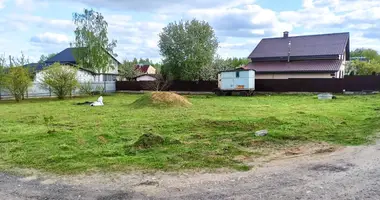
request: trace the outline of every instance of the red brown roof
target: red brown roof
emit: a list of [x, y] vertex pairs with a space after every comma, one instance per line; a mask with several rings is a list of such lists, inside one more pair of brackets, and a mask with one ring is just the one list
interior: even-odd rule
[[243, 69], [253, 69], [258, 73], [274, 73], [297, 72], [334, 72], [339, 71], [342, 64], [342, 60], [315, 60], [311, 61], [303, 61], [281, 62], [262, 62], [250, 63]]
[[135, 69], [138, 70], [143, 73], [147, 73], [150, 66], [151, 65], [137, 65], [136, 64]]

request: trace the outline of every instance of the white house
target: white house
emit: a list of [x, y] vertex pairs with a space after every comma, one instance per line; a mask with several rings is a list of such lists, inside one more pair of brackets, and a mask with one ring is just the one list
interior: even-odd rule
[[157, 72], [157, 71], [153, 66], [149, 65], [136, 65], [135, 68], [136, 71], [137, 69], [140, 73], [145, 74], [156, 74]]
[[[110, 54], [110, 59], [113, 59], [112, 65], [108, 71], [100, 73], [95, 72], [89, 69], [79, 68], [77, 72], [77, 78], [79, 82], [93, 82], [114, 81], [118, 78], [118, 69], [120, 62]], [[77, 65], [73, 52], [76, 48], [67, 48], [53, 57], [49, 59], [43, 63], [34, 63], [26, 65], [31, 67], [35, 69], [36, 75], [35, 82], [39, 82], [41, 79], [43, 74], [42, 71], [49, 66], [55, 63], [59, 63], [66, 66], [73, 66]]]
[[145, 74], [135, 77], [136, 81], [156, 81], [157, 79], [157, 75], [155, 74]]
[[[86, 70], [80, 69], [77, 70], [77, 75], [76, 75], [78, 82], [82, 83], [93, 82], [101, 82], [97, 80], [95, 80], [99, 78], [99, 75], [95, 75], [91, 72]], [[37, 71], [36, 73], [34, 82], [37, 83], [41, 83], [44, 75], [44, 71]], [[66, 70], [74, 70], [74, 67], [66, 65], [65, 65], [61, 67], [66, 67]]]

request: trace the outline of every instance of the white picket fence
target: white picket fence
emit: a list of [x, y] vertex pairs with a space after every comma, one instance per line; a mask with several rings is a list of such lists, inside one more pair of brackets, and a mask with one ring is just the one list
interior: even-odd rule
[[[38, 83], [34, 82], [28, 89], [28, 91], [25, 95], [26, 98], [48, 97], [52, 97], [56, 96], [48, 89], [42, 87], [40, 83]], [[91, 84], [93, 91], [95, 91], [100, 88], [104, 89], [106, 93], [114, 93], [116, 90], [116, 82], [114, 81], [108, 81], [104, 82], [91, 82]], [[0, 99], [5, 99], [12, 98], [12, 97], [5, 89], [1, 89], [0, 92]], [[76, 96], [81, 95], [79, 89], [77, 89], [71, 93], [73, 94], [71, 95]], [[79, 83], [82, 84], [87, 84], [85, 83]]]

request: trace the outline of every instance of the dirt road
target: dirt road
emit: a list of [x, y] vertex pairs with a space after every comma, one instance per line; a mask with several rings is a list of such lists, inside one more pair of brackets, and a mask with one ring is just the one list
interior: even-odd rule
[[61, 177], [35, 175], [27, 177], [21, 177], [0, 173], [0, 199], [11, 200], [38, 199], [36, 200], [51, 199], [61, 200], [72, 199], [79, 200], [96, 199], [100, 200], [137, 199], [245, 199], [327, 199], [372, 199], [376, 200], [380, 199], [380, 145], [362, 147], [348, 147], [329, 154], [297, 157], [273, 161], [248, 172], [226, 173], [211, 174], [205, 173], [176, 175], [164, 173], [152, 175], [137, 174], [133, 175], [123, 174], [98, 174], [89, 176]]

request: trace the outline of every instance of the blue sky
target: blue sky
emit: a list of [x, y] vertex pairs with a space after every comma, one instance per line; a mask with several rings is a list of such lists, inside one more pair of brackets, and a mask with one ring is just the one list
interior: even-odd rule
[[144, 57], [159, 61], [160, 57], [159, 50], [157, 46], [158, 34], [167, 23], [178, 20], [195, 18], [207, 21], [213, 26], [220, 43], [218, 54], [223, 57], [247, 57], [262, 37], [279, 37], [285, 29], [292, 35], [314, 34], [338, 32], [351, 32], [351, 49], [362, 47], [375, 49], [380, 51], [380, 0], [374, 0], [154, 0], [48, 0], [0, 0], [0, 54], [19, 56], [21, 51], [32, 61], [37, 61], [41, 54], [46, 54], [58, 52], [68, 47], [73, 38], [72, 12], [81, 12], [85, 8], [92, 8], [101, 12], [109, 23], [109, 38], [118, 40], [118, 45], [115, 50], [119, 60]]

